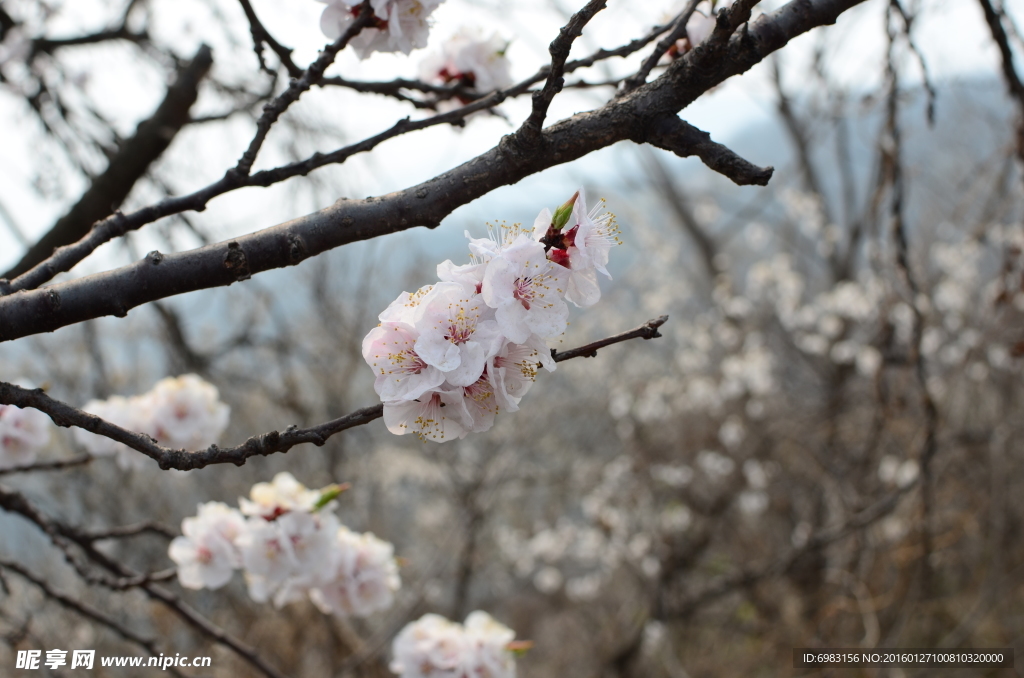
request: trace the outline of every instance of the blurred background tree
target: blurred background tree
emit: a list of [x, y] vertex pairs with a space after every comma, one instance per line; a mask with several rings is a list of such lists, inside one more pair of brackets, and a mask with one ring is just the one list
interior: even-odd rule
[[[502, 416], [491, 431], [441, 445], [394, 437], [377, 422], [244, 464], [161, 471], [155, 461], [124, 471], [109, 459], [91, 460], [58, 430], [31, 468], [0, 470], [0, 666], [13, 667], [18, 649], [96, 648], [99, 655], [151, 653], [213, 656], [212, 668], [181, 675], [386, 676], [390, 641], [409, 620], [431, 611], [460, 619], [483, 608], [535, 645], [518, 663], [521, 676], [677, 676], [789, 675], [794, 647], [1021, 647], [1021, 362], [1024, 360], [1024, 88], [1020, 80], [1023, 6], [1007, 2], [764, 2], [727, 43], [678, 44], [694, 4], [613, 2], [596, 14], [562, 57], [565, 90], [548, 103], [530, 91], [558, 91], [546, 46], [583, 3], [448, 1], [436, 11], [429, 48], [362, 60], [343, 49], [326, 73], [306, 78], [322, 43], [317, 2], [0, 1], [0, 378], [44, 387], [54, 399], [79, 407], [92, 398], [143, 393], [165, 374], [197, 373], [218, 387], [233, 411], [224, 442], [232, 444], [271, 429], [306, 428], [375, 403], [360, 340], [400, 290], [434, 280], [433, 264], [462, 258], [464, 229], [481, 237], [487, 220], [531, 223], [539, 207], [559, 205], [580, 184], [617, 213], [626, 244], [615, 253], [605, 300], [573, 318], [561, 350], [626, 330], [662, 313], [672, 317], [657, 341], [604, 348], [595, 359], [568, 363], [543, 378], [518, 413]], [[396, 544], [404, 583], [396, 605], [366, 620], [322, 616], [309, 602], [278, 608], [252, 602], [239, 579], [217, 592], [178, 590], [166, 547], [200, 501], [233, 502], [286, 469], [308, 486], [353, 483], [340, 500], [339, 517]], [[507, 38], [513, 82], [500, 97], [465, 84], [426, 84], [416, 64], [464, 24]], [[306, 248], [293, 261], [279, 239], [264, 251], [247, 234], [294, 222]], [[242, 269], [208, 275], [199, 255], [226, 262], [229, 243], [242, 241]], [[806, 17], [768, 51], [755, 27]], [[682, 107], [725, 148], [669, 125]], [[738, 2], [721, 24], [722, 41], [746, 18]], [[269, 129], [254, 166], [243, 154], [258, 129]], [[266, 106], [303, 94], [267, 127]], [[913, 671], [848, 670], [849, 675], [912, 675]], [[48, 288], [64, 301], [42, 313]]]

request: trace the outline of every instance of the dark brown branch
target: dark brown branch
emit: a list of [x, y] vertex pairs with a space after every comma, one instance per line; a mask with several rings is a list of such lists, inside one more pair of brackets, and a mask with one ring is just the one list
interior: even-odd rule
[[697, 156], [709, 168], [725, 176], [738, 185], [767, 185], [774, 171], [773, 167], [761, 168], [742, 158], [725, 146], [711, 140], [710, 135], [682, 120], [674, 115], [667, 115], [654, 123], [649, 129], [645, 140], [650, 144], [671, 152], [680, 157]]
[[61, 48], [94, 44], [116, 40], [124, 40], [137, 43], [147, 41], [150, 37], [144, 32], [139, 33], [130, 31], [127, 26], [123, 25], [115, 29], [85, 35], [55, 39], [39, 38], [32, 41], [32, 53], [51, 53]]
[[[106, 171], [95, 179], [82, 197], [35, 245], [30, 248], [18, 263], [3, 275], [8, 278], [20, 276], [50, 257], [54, 249], [75, 242], [87, 234], [95, 222], [108, 216], [114, 208], [121, 204], [152, 163], [162, 155], [178, 132], [189, 122], [189, 110], [196, 100], [200, 83], [212, 64], [212, 53], [209, 47], [202, 46], [191, 62], [180, 71], [176, 80], [169, 88], [163, 101], [151, 117], [139, 124], [134, 136], [127, 140], [111, 159]], [[37, 278], [44, 282], [60, 271], [52, 271], [44, 265], [43, 269], [31, 272], [30, 280]]]
[[302, 77], [303, 71], [293, 60], [291, 56], [293, 50], [279, 43], [269, 32], [258, 18], [249, 0], [239, 0], [250, 26], [250, 30], [254, 41], [254, 50], [262, 70], [268, 71], [263, 55], [263, 49], [264, 43], [277, 55], [281, 63], [288, 72], [289, 76], [296, 79]]
[[582, 33], [584, 26], [600, 11], [606, 7], [606, 0], [590, 0], [584, 7], [573, 15], [565, 26], [561, 28], [558, 35], [549, 45], [551, 60], [547, 77], [542, 89], [534, 94], [531, 113], [518, 132], [518, 137], [527, 139], [528, 143], [539, 138], [549, 105], [557, 93], [561, 91], [564, 84], [565, 65], [573, 43]]
[[599, 349], [636, 338], [641, 338], [646, 340], [661, 337], [659, 329], [668, 319], [667, 314], [648, 321], [639, 327], [632, 330], [573, 349], [561, 352], [552, 351], [552, 357], [557, 362], [563, 361], [579, 357], [591, 358], [596, 356]]
[[[661, 77], [593, 111], [581, 113], [544, 129], [537, 144], [526, 148], [507, 137], [494, 148], [460, 166], [423, 183], [382, 197], [362, 200], [342, 200], [322, 210], [258, 232], [186, 252], [164, 255], [154, 252], [139, 262], [114, 270], [0, 298], [0, 342], [35, 334], [105, 315], [124, 316], [133, 307], [176, 294], [232, 284], [259, 272], [297, 264], [312, 256], [349, 243], [420, 226], [434, 227], [455, 209], [497, 188], [621, 141], [645, 139], [648, 127], [665, 115], [683, 109], [709, 89], [730, 77], [744, 72], [793, 38], [819, 25], [833, 23], [840, 14], [863, 0], [794, 0], [776, 11], [765, 15], [732, 36], [722, 49], [710, 50], [703, 45], [672, 63]], [[176, 204], [163, 203], [144, 210], [138, 220], [154, 214], [166, 215], [183, 205], [188, 209], [221, 192], [227, 178]]]
[[374, 13], [367, 0], [362, 4], [359, 15], [339, 38], [324, 48], [316, 59], [306, 70], [300, 78], [291, 80], [287, 89], [266, 106], [257, 123], [257, 131], [249, 146], [242, 156], [234, 171], [244, 176], [248, 175], [263, 143], [271, 128], [281, 115], [322, 77], [324, 72], [333, 62], [339, 52], [371, 22]]
[[6, 468], [0, 469], [0, 476], [9, 474], [30, 472], [60, 470], [86, 464], [92, 461], [94, 457], [88, 456], [81, 456], [70, 459], [45, 462], [39, 462], [23, 466]]
[[[221, 448], [215, 445], [200, 451], [177, 450], [161, 447], [152, 439], [145, 435], [129, 431], [50, 397], [41, 389], [31, 390], [0, 382], [0, 403], [32, 408], [43, 411], [60, 427], [78, 427], [121, 443], [150, 457], [164, 469], [192, 470], [214, 464], [232, 463], [241, 466], [251, 457], [287, 452], [298, 444], [309, 443], [322, 447], [331, 436], [353, 427], [366, 424], [383, 416], [383, 404], [370, 406], [333, 420], [304, 429], [290, 428], [282, 432], [274, 431], [249, 438], [244, 444], [231, 448]], [[552, 353], [554, 360], [558, 362], [578, 357], [594, 357], [598, 349], [635, 338], [649, 339], [659, 337], [658, 328], [667, 321], [668, 316], [661, 316], [633, 330], [564, 352]]]

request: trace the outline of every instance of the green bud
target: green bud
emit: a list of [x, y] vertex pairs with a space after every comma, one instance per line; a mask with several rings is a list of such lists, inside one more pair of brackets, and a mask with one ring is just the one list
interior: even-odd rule
[[554, 230], [561, 230], [567, 223], [571, 215], [574, 204], [579, 195], [578, 190], [568, 201], [556, 209], [553, 216], [551, 225]]
[[336, 498], [343, 492], [349, 489], [350, 485], [346, 483], [342, 485], [334, 484], [325, 487], [320, 490], [321, 494], [313, 507], [312, 511], [316, 512], [328, 504]]
[[527, 640], [523, 640], [519, 641], [510, 641], [504, 648], [519, 658], [524, 655], [534, 646], [533, 641]]

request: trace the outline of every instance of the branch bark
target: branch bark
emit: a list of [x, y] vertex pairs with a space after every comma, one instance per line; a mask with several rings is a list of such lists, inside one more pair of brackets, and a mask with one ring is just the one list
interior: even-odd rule
[[794, 0], [776, 11], [765, 15], [721, 44], [705, 44], [673, 63], [661, 77], [593, 111], [579, 114], [544, 129], [535, 145], [524, 148], [508, 135], [494, 148], [468, 162], [419, 185], [379, 198], [342, 200], [322, 210], [236, 239], [185, 252], [165, 255], [155, 252], [132, 265], [31, 291], [22, 291], [0, 298], [0, 342], [55, 329], [105, 315], [125, 316], [131, 308], [162, 298], [191, 291], [229, 285], [263, 271], [294, 265], [312, 256], [346, 244], [420, 226], [432, 228], [455, 209], [495, 189], [623, 140], [646, 141], [653, 123], [686, 107], [707, 90], [732, 76], [744, 72], [795, 37], [817, 26], [833, 23], [840, 14], [863, 0]]
[[725, 176], [738, 185], [767, 185], [774, 171], [773, 167], [761, 168], [744, 159], [725, 146], [713, 141], [708, 133], [693, 126], [674, 115], [667, 115], [657, 121], [649, 128], [646, 140], [650, 144], [671, 152], [680, 157], [697, 156], [709, 168]]

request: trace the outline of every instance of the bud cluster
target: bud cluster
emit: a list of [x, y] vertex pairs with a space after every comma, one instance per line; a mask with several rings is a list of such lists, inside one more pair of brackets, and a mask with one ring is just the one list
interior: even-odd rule
[[368, 533], [356, 533], [341, 524], [333, 513], [334, 499], [345, 489], [335, 484], [318, 490], [309, 490], [288, 473], [279, 473], [271, 483], [258, 483], [252, 487], [249, 499], [240, 498], [238, 510], [216, 501], [198, 505], [198, 515], [182, 520], [182, 536], [175, 538], [169, 546], [169, 557], [177, 564], [179, 583], [188, 589], [219, 588], [227, 584], [236, 569], [243, 570], [250, 596], [259, 603], [271, 600], [278, 607], [306, 596], [325, 614], [364, 617], [391, 606], [400, 581], [392, 545]]
[[[105, 400], [92, 400], [82, 409], [122, 428], [147, 435], [165, 447], [192, 449], [202, 448], [214, 443], [227, 427], [231, 408], [221, 401], [216, 387], [193, 373], [177, 377], [169, 377], [160, 381], [147, 393], [130, 397], [114, 396]], [[146, 464], [147, 457], [118, 442], [76, 427], [74, 434], [75, 440], [94, 456], [116, 456], [118, 465], [123, 469], [136, 468]]]
[[449, 260], [437, 265], [438, 282], [412, 293], [404, 292], [379, 316], [380, 324], [363, 339], [362, 354], [376, 375], [375, 389], [384, 404], [384, 421], [391, 432], [400, 435], [413, 432], [423, 440], [442, 442], [490, 429], [499, 410], [514, 412], [541, 368], [553, 371], [556, 366], [546, 342], [564, 333], [568, 320], [567, 300], [582, 308], [599, 301], [598, 271], [610, 278], [606, 268], [611, 247], [619, 242], [614, 217], [600, 206], [588, 212], [582, 190], [553, 213], [544, 208], [530, 230], [517, 225], [496, 229], [489, 238], [470, 239], [471, 263], [457, 266]]

